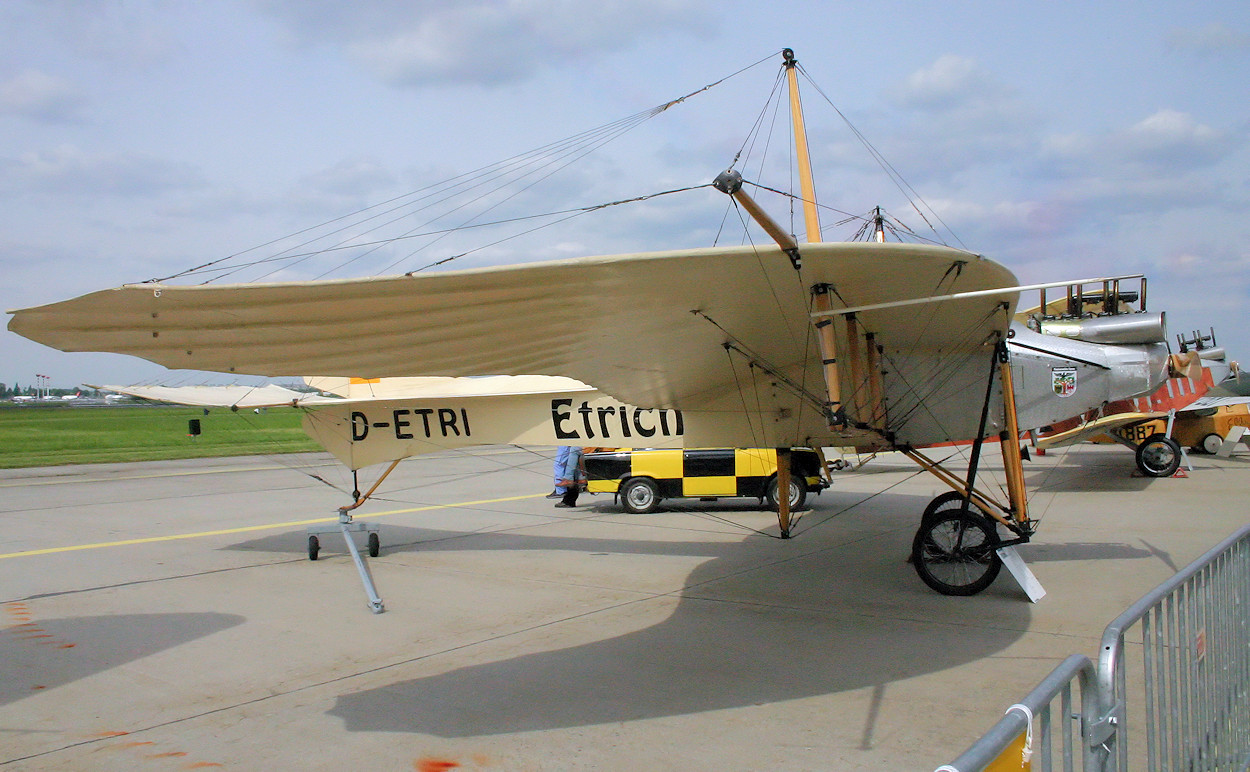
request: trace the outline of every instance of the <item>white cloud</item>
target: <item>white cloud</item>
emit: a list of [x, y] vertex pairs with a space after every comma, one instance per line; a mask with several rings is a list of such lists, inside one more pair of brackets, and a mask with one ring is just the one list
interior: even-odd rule
[[108, 64], [142, 68], [167, 59], [178, 49], [178, 33], [194, 28], [187, 23], [184, 13], [191, 4], [167, 3], [156, 0], [127, 0], [123, 2], [81, 2], [77, 0], [7, 0], [0, 4], [0, 26], [4, 27], [8, 36], [46, 36], [52, 40], [71, 41], [76, 55]]
[[1094, 135], [1075, 133], [1046, 137], [1041, 142], [1035, 173], [1039, 179], [1049, 178], [1050, 183], [1062, 186], [1062, 197], [1075, 202], [1096, 203], [1120, 213], [1189, 208], [1221, 199], [1224, 183], [1209, 172], [1245, 142], [1198, 121], [1189, 114], [1164, 108], [1125, 128]]
[[905, 106], [928, 110], [941, 111], [1000, 102], [1011, 94], [1008, 88], [996, 80], [973, 59], [953, 54], [947, 54], [938, 58], [935, 62], [912, 73], [906, 80], [898, 95]]
[[37, 192], [73, 196], [95, 196], [144, 197], [181, 189], [199, 189], [205, 184], [202, 176], [191, 164], [173, 163], [150, 157], [123, 153], [89, 154], [74, 146], [64, 145], [54, 149], [24, 154], [16, 159], [0, 158], [0, 189], [9, 192]]
[[28, 70], [0, 83], [0, 115], [18, 116], [49, 123], [65, 123], [77, 121], [82, 107], [86, 101], [81, 91], [66, 80], [37, 70]]
[[332, 166], [309, 175], [302, 180], [302, 184], [315, 191], [341, 197], [355, 198], [372, 195], [391, 188], [397, 182], [394, 174], [375, 159], [363, 158], [345, 159]]
[[598, 54], [631, 46], [646, 36], [708, 28], [710, 14], [705, 0], [603, 0], [591, 4], [577, 0], [466, 0], [458, 2], [331, 4], [323, 2], [261, 2], [261, 7], [288, 23], [299, 38], [309, 41], [329, 41], [342, 46], [386, 82], [400, 87], [470, 83], [497, 85], [523, 80], [544, 69], [565, 67], [569, 57], [592, 49]]
[[1209, 164], [1219, 160], [1232, 147], [1229, 138], [1209, 126], [1197, 122], [1188, 114], [1169, 109], [1163, 109], [1132, 126], [1118, 137], [1112, 138], [1113, 147], [1118, 146], [1125, 157], [1167, 166]]
[[903, 124], [889, 130], [894, 134], [887, 141], [874, 138], [874, 144], [889, 149], [890, 162], [907, 171], [913, 182], [924, 183], [924, 177], [947, 178], [987, 166], [1015, 164], [1034, 148], [1038, 118], [1035, 110], [1021, 98], [1015, 89], [998, 80], [975, 60], [967, 57], [948, 54], [913, 72], [893, 92]]

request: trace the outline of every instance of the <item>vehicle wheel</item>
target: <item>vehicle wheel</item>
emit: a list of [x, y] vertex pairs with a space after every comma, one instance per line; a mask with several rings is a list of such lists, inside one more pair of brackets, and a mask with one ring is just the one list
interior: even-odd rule
[[1214, 455], [1219, 451], [1223, 443], [1223, 439], [1218, 434], [1210, 433], [1205, 436], [1201, 441], [1201, 450], [1206, 453]]
[[375, 558], [379, 556], [380, 552], [380, 542], [379, 535], [375, 532], [369, 532], [367, 542], [369, 556]]
[[962, 495], [953, 491], [937, 497], [928, 507], [913, 541], [912, 564], [924, 583], [942, 595], [971, 596], [983, 591], [995, 580], [1002, 566], [995, 547], [998, 542], [995, 524], [979, 512], [962, 512]]
[[310, 560], [315, 561], [319, 558], [318, 557], [320, 546], [318, 537], [315, 535], [309, 535], [308, 540], [308, 556]]
[[638, 477], [627, 480], [621, 487], [620, 496], [624, 509], [631, 514], [645, 514], [655, 511], [661, 499], [657, 484], [648, 478]]
[[[802, 508], [806, 500], [806, 487], [800, 478], [792, 476], [790, 483], [790, 511], [795, 512]], [[766, 488], [765, 498], [770, 509], [777, 510], [779, 502], [778, 487], [778, 479], [775, 475], [769, 481]]]
[[1152, 477], [1169, 477], [1175, 473], [1180, 466], [1181, 458], [1181, 450], [1179, 444], [1162, 434], [1154, 434], [1144, 440], [1138, 447], [1136, 453], [1136, 462], [1139, 469], [1144, 475]]

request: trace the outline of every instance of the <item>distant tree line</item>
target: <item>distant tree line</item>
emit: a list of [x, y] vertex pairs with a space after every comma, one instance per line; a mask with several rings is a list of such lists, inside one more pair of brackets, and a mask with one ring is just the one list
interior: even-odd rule
[[[0, 382], [0, 399], [10, 399], [16, 396], [38, 396], [39, 392], [36, 386], [32, 385], [23, 386], [15, 382], [11, 388], [7, 383]], [[78, 394], [85, 397], [99, 397], [103, 394], [98, 390], [82, 387], [65, 389], [53, 387], [46, 390], [46, 396], [57, 397]]]

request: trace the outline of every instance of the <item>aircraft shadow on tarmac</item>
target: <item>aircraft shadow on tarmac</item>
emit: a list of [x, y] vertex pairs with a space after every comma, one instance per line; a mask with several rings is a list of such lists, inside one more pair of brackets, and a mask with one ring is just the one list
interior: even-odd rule
[[33, 621], [0, 629], [0, 705], [4, 705], [75, 681], [233, 627], [246, 620], [241, 616], [218, 613], [171, 613], [76, 617]]
[[[940, 597], [922, 588], [897, 547], [865, 550], [862, 542], [846, 542], [845, 547], [721, 578], [720, 557], [695, 568], [675, 610], [667, 619], [646, 629], [591, 643], [467, 667], [340, 696], [330, 713], [343, 720], [348, 731], [393, 731], [464, 737], [620, 722], [748, 706], [876, 686], [977, 660], [1004, 649], [1026, 629], [1030, 604], [1000, 588], [973, 600]], [[962, 614], [977, 614], [976, 630], [957, 623]]]
[[1143, 559], [1157, 557], [1162, 557], [1156, 551], [1123, 543], [1075, 542], [1059, 543], [1034, 542], [1019, 548], [1020, 553], [1027, 563], [1074, 561], [1109, 560]]
[[[925, 589], [904, 559], [910, 546], [914, 515], [925, 503], [917, 497], [886, 495], [873, 503], [870, 529], [863, 518], [838, 518], [789, 542], [753, 536], [738, 542], [555, 537], [512, 532], [464, 533], [387, 525], [383, 527], [383, 555], [393, 551], [567, 550], [590, 553], [677, 555], [710, 558], [692, 571], [676, 609], [667, 619], [646, 629], [590, 643], [466, 667], [340, 696], [330, 713], [343, 720], [348, 731], [391, 731], [462, 737], [563, 728], [705, 712], [873, 687], [974, 662], [1006, 648], [1027, 629], [1032, 608], [1007, 574], [976, 598], [947, 598]], [[1121, 544], [1054, 544], [1042, 560], [1150, 558], [1155, 553]], [[234, 545], [233, 549], [304, 550], [303, 533], [280, 534]], [[606, 516], [618, 514], [608, 501], [591, 505]], [[737, 505], [714, 510], [727, 515], [758, 508]]]
[[[418, 550], [563, 549], [593, 552], [695, 555], [711, 558], [691, 572], [679, 603], [668, 618], [645, 629], [594, 642], [465, 667], [340, 696], [330, 713], [343, 720], [348, 731], [389, 731], [463, 737], [581, 726], [698, 713], [871, 687], [975, 661], [1005, 648], [1027, 629], [1030, 607], [1008, 579], [975, 599], [948, 598], [927, 591], [904, 560], [911, 530], [851, 527], [817, 529], [809, 539], [684, 542], [579, 538], [552, 538], [506, 533], [422, 542]], [[964, 614], [976, 614], [976, 630], [959, 622]], [[593, 629], [594, 621], [570, 623], [581, 633]]]

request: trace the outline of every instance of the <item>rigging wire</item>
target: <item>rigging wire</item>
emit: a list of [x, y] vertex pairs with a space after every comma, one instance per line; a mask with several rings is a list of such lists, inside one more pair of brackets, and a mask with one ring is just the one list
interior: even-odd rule
[[964, 250], [968, 249], [954, 232], [940, 217], [936, 212], [885, 158], [883, 154], [856, 128], [805, 70], [802, 65], [798, 64], [798, 69], [805, 79], [837, 114], [899, 190], [903, 193], [915, 211], [934, 233], [941, 243], [945, 243], [937, 231], [916, 202], [919, 201], [947, 231]]
[[[812, 519], [808, 516], [802, 515], [791, 521], [791, 539], [825, 525], [852, 510], [878, 497], [924, 473], [924, 469], [919, 469], [914, 470], [904, 478], [870, 494], [866, 497], [822, 517], [802, 530], [796, 527], [805, 520]], [[941, 462], [949, 461], [949, 457]]]
[[649, 200], [662, 196], [713, 187], [711, 183], [704, 183], [636, 197], [569, 210], [559, 214], [568, 214], [559, 219], [520, 232], [443, 259], [431, 263], [409, 272], [405, 275], [411, 275], [439, 265], [444, 264], [511, 239], [529, 234], [567, 221], [586, 214], [615, 206]]
[[[431, 231], [430, 225], [474, 203], [482, 202], [527, 178], [531, 182], [454, 227], [434, 230], [431, 242], [388, 265], [386, 271], [443, 239], [448, 234], [468, 228], [479, 218], [586, 155], [593, 152], [645, 122], [775, 57], [775, 52], [712, 82], [648, 109], [496, 163], [421, 188], [264, 243], [145, 283], [164, 282], [191, 276], [207, 277], [204, 283], [214, 282], [254, 267], [281, 263], [259, 278], [268, 278], [283, 268], [287, 269], [328, 252], [362, 248], [361, 238], [436, 206], [444, 209], [431, 212], [431, 218], [398, 237], [376, 239], [363, 246], [364, 252], [323, 272], [317, 279], [342, 269], [399, 240], [418, 238], [418, 231]], [[272, 254], [246, 260], [241, 258], [305, 235], [309, 238]], [[338, 242], [322, 249], [310, 249], [313, 245], [338, 236]]]

